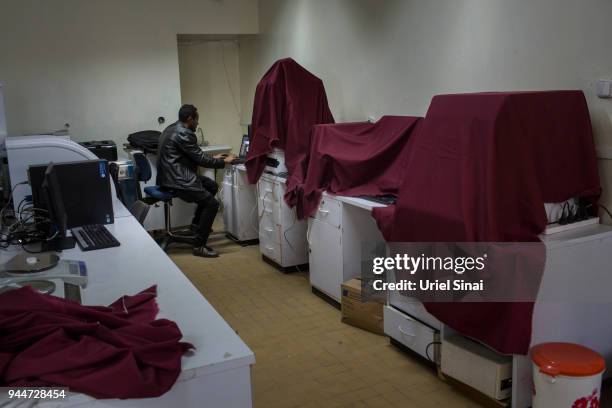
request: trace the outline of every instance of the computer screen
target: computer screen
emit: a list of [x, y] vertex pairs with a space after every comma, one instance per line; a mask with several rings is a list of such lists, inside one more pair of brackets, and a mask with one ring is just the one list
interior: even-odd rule
[[249, 147], [250, 139], [248, 135], [243, 135], [239, 154], [239, 158], [246, 158], [248, 151]]
[[51, 238], [56, 239], [57, 242], [60, 242], [66, 238], [67, 224], [67, 215], [63, 200], [57, 173], [53, 164], [49, 164], [45, 170], [44, 179], [41, 188], [46, 204], [49, 219], [50, 219], [52, 226], [49, 232]]

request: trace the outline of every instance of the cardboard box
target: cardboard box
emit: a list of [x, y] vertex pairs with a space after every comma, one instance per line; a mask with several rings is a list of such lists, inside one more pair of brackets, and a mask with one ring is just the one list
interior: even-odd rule
[[362, 301], [361, 286], [361, 279], [352, 279], [341, 284], [341, 300], [342, 322], [348, 324], [352, 325], [377, 334], [384, 335], [383, 314], [383, 306], [380, 302], [370, 301], [366, 302]]

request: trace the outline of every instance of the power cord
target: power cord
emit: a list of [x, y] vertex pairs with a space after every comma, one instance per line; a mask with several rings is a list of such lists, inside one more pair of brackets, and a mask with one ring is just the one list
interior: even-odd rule
[[612, 214], [608, 208], [601, 204], [597, 204], [597, 206], [603, 209], [607, 213], [608, 217], [612, 220]]
[[12, 200], [14, 192], [18, 186], [28, 184], [28, 181], [23, 181], [14, 185], [10, 193], [6, 203], [2, 208], [0, 211], [0, 227], [4, 227], [5, 223], [4, 216], [5, 216], [5, 212], [8, 208], [12, 202]]
[[428, 360], [432, 362], [437, 363], [435, 360], [430, 357], [429, 352], [429, 348], [433, 345], [441, 345], [442, 343], [438, 341], [432, 341], [426, 346], [425, 353]]

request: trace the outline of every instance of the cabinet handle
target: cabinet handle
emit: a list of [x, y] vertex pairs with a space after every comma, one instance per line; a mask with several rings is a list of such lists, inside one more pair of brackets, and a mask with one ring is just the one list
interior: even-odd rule
[[270, 228], [264, 228], [264, 231], [268, 232], [269, 233], [275, 232], [274, 231], [274, 229]]
[[406, 336], [411, 337], [416, 337], [416, 334], [412, 333], [409, 333], [402, 329], [401, 325], [398, 325], [398, 329], [400, 333]]
[[328, 210], [324, 210], [320, 208], [319, 207], [318, 211], [323, 214], [326, 215], [330, 213], [330, 211]]
[[265, 246], [265, 248], [269, 251], [273, 251], [274, 249], [273, 247], [269, 246]]

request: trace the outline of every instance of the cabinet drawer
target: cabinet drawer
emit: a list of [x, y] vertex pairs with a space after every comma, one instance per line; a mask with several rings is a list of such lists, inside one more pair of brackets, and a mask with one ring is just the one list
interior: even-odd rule
[[[438, 332], [428, 326], [389, 306], [385, 306], [384, 311], [384, 330], [385, 334], [391, 337], [418, 354], [429, 360], [437, 359], [438, 354]], [[428, 351], [426, 347], [431, 344]]]
[[259, 200], [258, 205], [258, 216], [261, 224], [269, 226], [274, 226], [280, 223], [280, 203], [271, 201], [267, 199], [263, 200]]
[[341, 202], [327, 195], [323, 195], [319, 206], [315, 212], [312, 217], [316, 219], [327, 223], [337, 228], [340, 228], [341, 220]]
[[281, 187], [279, 183], [266, 179], [262, 177], [258, 182], [258, 197], [260, 200], [263, 199], [278, 202], [283, 198], [283, 192]]
[[282, 255], [280, 243], [266, 235], [262, 235], [260, 231], [259, 237], [260, 243], [259, 245], [261, 254], [271, 259], [280, 264], [282, 264]]
[[260, 240], [263, 239], [268, 242], [275, 243], [280, 243], [280, 225], [277, 224], [266, 218], [262, 218], [259, 225], [259, 234]]

